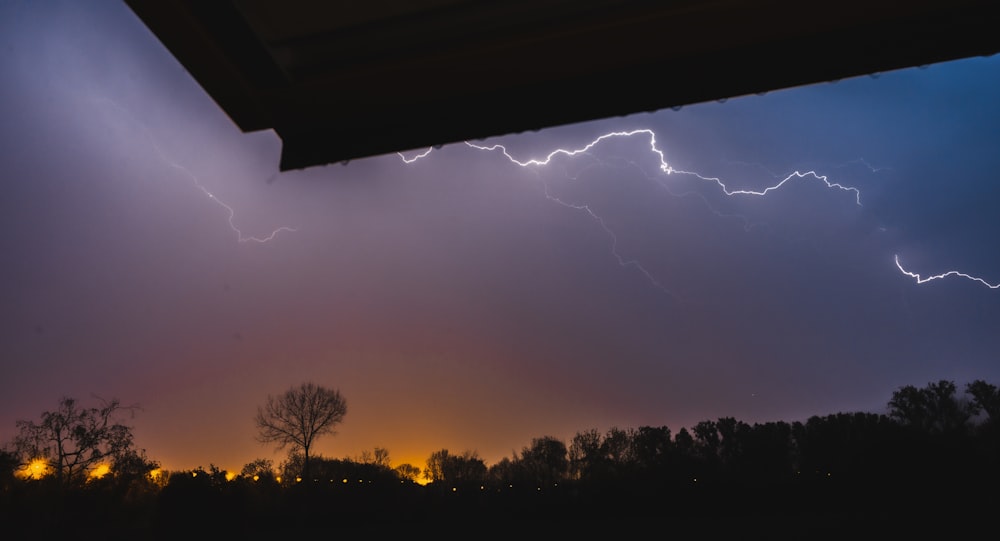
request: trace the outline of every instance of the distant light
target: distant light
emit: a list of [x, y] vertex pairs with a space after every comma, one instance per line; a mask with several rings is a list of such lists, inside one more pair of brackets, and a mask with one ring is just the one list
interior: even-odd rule
[[457, 492], [457, 487], [452, 487], [452, 492]]
[[343, 485], [344, 484], [348, 483], [348, 479], [346, 478], [345, 477], [342, 481]]
[[197, 477], [198, 473], [196, 471], [192, 471], [192, 477]]
[[93, 468], [88, 474], [88, 478], [93, 479], [99, 479], [110, 473], [111, 470], [109, 465], [105, 463], [102, 463]]
[[159, 481], [163, 474], [162, 468], [156, 468], [149, 471], [148, 476], [154, 481]]
[[254, 482], [260, 481], [259, 480], [260, 476], [255, 474], [252, 478]]
[[225, 474], [225, 479], [230, 482], [234, 480], [237, 476], [238, 475], [234, 472], [230, 471], [226, 471]]
[[297, 483], [302, 481], [302, 480], [301, 476], [296, 476], [295, 480], [296, 482]]
[[24, 479], [39, 479], [51, 473], [47, 460], [43, 458], [35, 458], [16, 472], [16, 475]]

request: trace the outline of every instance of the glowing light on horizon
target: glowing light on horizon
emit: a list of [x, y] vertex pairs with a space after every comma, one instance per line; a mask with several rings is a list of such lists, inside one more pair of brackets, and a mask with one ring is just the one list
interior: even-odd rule
[[90, 479], [100, 479], [109, 474], [111, 471], [110, 465], [103, 463], [96, 466], [89, 472], [88, 477]]
[[16, 476], [23, 479], [31, 479], [38, 480], [52, 473], [52, 471], [47, 460], [43, 458], [36, 458], [23, 466], [15, 472]]
[[958, 277], [963, 278], [980, 283], [991, 289], [1000, 289], [1000, 283], [993, 284], [980, 277], [975, 276], [962, 272], [954, 270], [948, 271], [940, 274], [924, 277], [920, 274], [912, 272], [904, 268], [900, 261], [899, 256], [895, 254], [894, 258], [897, 268], [905, 275], [915, 279], [917, 284], [922, 284], [941, 279], [952, 277]]
[[294, 232], [298, 230], [288, 226], [281, 226], [262, 236], [247, 235], [236, 225], [235, 220], [236, 214], [235, 209], [220, 199], [205, 186], [195, 174], [181, 164], [170, 158], [160, 147], [147, 126], [134, 117], [128, 110], [107, 98], [103, 98], [97, 101], [107, 103], [125, 114], [142, 130], [145, 140], [154, 150], [161, 162], [178, 171], [185, 177], [210, 200], [224, 209], [227, 215], [227, 221], [230, 228], [237, 236], [237, 241], [241, 243], [253, 242], [258, 243], [265, 243], [274, 239], [280, 232]]

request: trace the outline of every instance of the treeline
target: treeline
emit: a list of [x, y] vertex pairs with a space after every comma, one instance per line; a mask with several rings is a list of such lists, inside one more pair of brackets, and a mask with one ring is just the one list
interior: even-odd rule
[[[255, 460], [236, 473], [215, 468], [167, 472], [131, 447], [131, 438], [119, 429], [112, 430], [118, 449], [102, 458], [120, 459], [101, 476], [91, 476], [95, 463], [66, 456], [55, 469], [36, 476], [24, 440], [0, 453], [1, 522], [61, 531], [93, 528], [95, 534], [111, 523], [132, 539], [170, 533], [179, 534], [195, 522], [220, 533], [239, 533], [245, 538], [257, 534], [361, 527], [408, 528], [441, 521], [472, 520], [480, 524], [518, 524], [528, 521], [588, 522], [598, 517], [631, 523], [670, 519], [694, 528], [707, 517], [770, 517], [803, 528], [833, 520], [844, 528], [892, 524], [901, 517], [971, 525], [995, 512], [1000, 500], [995, 487], [1000, 478], [1000, 390], [979, 379], [960, 389], [945, 379], [921, 388], [906, 385], [893, 393], [885, 413], [854, 412], [815, 416], [804, 422], [747, 423], [728, 416], [674, 431], [665, 426], [584, 430], [566, 441], [549, 436], [535, 438], [519, 452], [488, 466], [474, 451], [432, 453], [423, 469], [407, 464], [391, 468], [388, 450], [378, 448], [353, 459], [310, 457], [308, 467], [302, 454], [294, 451], [278, 466], [265, 459]], [[109, 427], [107, 405], [78, 419]], [[21, 429], [40, 430], [43, 424], [23, 423]]]

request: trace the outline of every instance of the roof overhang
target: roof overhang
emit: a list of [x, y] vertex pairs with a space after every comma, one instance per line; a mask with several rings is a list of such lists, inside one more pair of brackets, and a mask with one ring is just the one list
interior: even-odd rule
[[282, 140], [280, 170], [296, 169], [383, 154], [697, 103], [968, 57], [993, 54], [1000, 50], [1000, 17], [995, 0], [755, 0], [678, 0], [672, 1], [580, 0], [373, 0], [365, 2], [238, 0], [126, 0], [128, 5], [243, 132], [273, 129]]

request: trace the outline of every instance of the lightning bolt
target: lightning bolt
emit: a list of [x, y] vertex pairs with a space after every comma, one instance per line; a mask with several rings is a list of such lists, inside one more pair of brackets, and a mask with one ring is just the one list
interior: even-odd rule
[[[666, 175], [676, 174], [693, 176], [704, 181], [714, 182], [721, 188], [724, 194], [730, 196], [741, 195], [764, 196], [771, 192], [779, 189], [793, 179], [811, 177], [823, 183], [826, 187], [854, 193], [856, 205], [861, 206], [861, 194], [857, 188], [830, 181], [826, 176], [818, 174], [814, 171], [801, 172], [796, 170], [775, 184], [758, 191], [743, 189], [732, 189], [721, 179], [717, 177], [707, 177], [694, 172], [675, 169], [666, 160], [664, 151], [657, 147], [655, 131], [649, 129], [638, 129], [629, 131], [612, 132], [601, 135], [586, 145], [577, 149], [568, 150], [560, 148], [552, 151], [542, 159], [533, 159], [522, 161], [512, 156], [504, 146], [500, 144], [487, 146], [479, 145], [466, 141], [467, 146], [484, 151], [500, 151], [510, 162], [522, 167], [547, 165], [556, 157], [560, 155], [571, 157], [586, 153], [606, 139], [620, 137], [647, 136], [651, 152], [659, 158], [659, 169]], [[428, 155], [428, 151], [414, 159]]]
[[[795, 171], [774, 184], [766, 187], [762, 190], [732, 189], [721, 178], [704, 176], [694, 172], [676, 169], [667, 162], [665, 152], [657, 146], [656, 134], [653, 130], [644, 128], [627, 131], [616, 131], [603, 134], [581, 147], [573, 149], [558, 148], [548, 153], [544, 158], [521, 160], [512, 155], [503, 144], [483, 145], [464, 140], [464, 145], [479, 151], [500, 153], [511, 163], [524, 168], [548, 166], [555, 158], [562, 156], [570, 158], [589, 153], [592, 149], [608, 139], [617, 138], [646, 137], [650, 152], [658, 157], [660, 172], [666, 175], [688, 175], [703, 181], [714, 183], [728, 196], [765, 196], [794, 180], [811, 178], [820, 182], [828, 188], [853, 193], [856, 205], [861, 206], [861, 194], [857, 188], [830, 181], [827, 177], [812, 171], [801, 172]], [[601, 227], [611, 240], [611, 251], [621, 267], [633, 267], [643, 274], [651, 284], [667, 294], [673, 295], [654, 275], [637, 260], [622, 256], [617, 249], [618, 237], [602, 217], [588, 205], [568, 202], [550, 194], [547, 183], [543, 182], [545, 198], [555, 203], [585, 213]], [[404, 163], [411, 164], [430, 155], [437, 147], [431, 147], [411, 157], [407, 157], [402, 153], [396, 153]], [[669, 187], [659, 181], [658, 183], [669, 191]], [[745, 228], [749, 230], [749, 225], [745, 224]]]
[[298, 229], [286, 226], [280, 226], [264, 236], [246, 235], [235, 223], [236, 212], [232, 207], [220, 199], [207, 188], [194, 173], [168, 156], [157, 143], [156, 139], [146, 125], [134, 117], [130, 111], [108, 98], [101, 98], [96, 101], [110, 105], [129, 117], [132, 122], [142, 130], [145, 140], [154, 150], [161, 162], [185, 176], [190, 182], [210, 200], [222, 208], [227, 213], [227, 222], [230, 228], [236, 234], [238, 243], [265, 243], [274, 239], [280, 232], [294, 232]]
[[415, 162], [428, 156], [434, 149], [432, 146], [425, 151], [416, 155], [412, 158], [408, 158], [401, 153], [402, 152], [397, 152], [398, 156], [402, 159], [403, 162], [407, 164], [411, 164]]
[[1000, 289], [1000, 283], [992, 284], [982, 278], [958, 271], [953, 270], [940, 274], [924, 277], [917, 273], [909, 271], [902, 266], [898, 255], [894, 255], [894, 259], [897, 267], [904, 275], [914, 278], [917, 284], [923, 284], [931, 281], [954, 276], [959, 277], [978, 282], [991, 289]]
[[611, 249], [612, 253], [621, 267], [633, 267], [640, 271], [652, 285], [671, 296], [676, 296], [654, 277], [652, 273], [641, 264], [638, 260], [624, 258], [617, 250], [617, 244], [618, 240], [617, 236], [607, 224], [603, 218], [593, 211], [589, 205], [583, 204], [575, 204], [564, 201], [549, 193], [547, 184], [543, 182], [545, 197], [549, 200], [565, 207], [587, 213], [605, 232], [611, 239]]
[[[796, 170], [773, 184], [758, 190], [732, 188], [719, 177], [705, 176], [695, 172], [676, 169], [667, 162], [664, 151], [657, 146], [656, 135], [652, 129], [636, 129], [629, 131], [616, 131], [603, 134], [581, 147], [573, 149], [559, 148], [550, 152], [543, 157], [523, 160], [513, 156], [503, 144], [483, 145], [465, 141], [466, 146], [480, 151], [501, 153], [511, 163], [524, 168], [547, 166], [558, 156], [573, 157], [587, 153], [604, 141], [612, 138], [647, 137], [649, 149], [659, 160], [659, 171], [665, 175], [688, 175], [703, 181], [715, 183], [726, 196], [765, 196], [798, 179], [812, 179], [820, 182], [827, 188], [853, 193], [856, 206], [862, 206], [860, 189], [832, 181], [827, 177], [812, 170], [803, 172]], [[618, 238], [603, 218], [588, 205], [568, 202], [550, 194], [547, 184], [543, 182], [545, 197], [555, 203], [588, 214], [605, 232], [611, 238], [611, 252], [622, 267], [635, 267], [655, 286], [665, 292], [670, 293], [638, 260], [623, 257], [617, 250]], [[982, 278], [954, 270], [926, 277], [905, 269], [896, 254], [895, 263], [900, 272], [921, 284], [949, 277], [959, 277], [974, 281], [992, 289], [1000, 289], [1000, 283], [993, 284]], [[441, 146], [435, 146], [410, 157], [397, 153], [404, 163], [411, 164], [428, 156]], [[859, 157], [850, 163], [859, 163], [874, 173], [888, 168], [874, 166]], [[670, 187], [662, 182], [657, 182], [669, 191]], [[706, 204], [704, 196], [697, 193]]]

